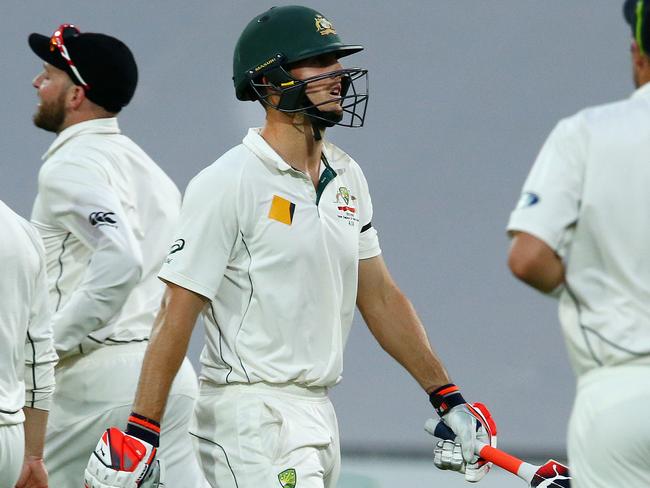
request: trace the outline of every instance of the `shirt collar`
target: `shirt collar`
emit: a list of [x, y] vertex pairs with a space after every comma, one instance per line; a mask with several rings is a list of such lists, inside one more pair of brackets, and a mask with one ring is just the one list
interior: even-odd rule
[[[265, 163], [277, 168], [279, 170], [285, 172], [293, 169], [267, 142], [261, 135], [262, 128], [250, 128], [242, 143]], [[331, 157], [332, 151], [328, 142], [324, 140], [323, 148], [323, 152], [329, 164], [334, 170], [338, 170], [338, 159]], [[325, 165], [321, 165], [321, 174], [324, 169]]]
[[120, 134], [119, 126], [116, 117], [110, 118], [101, 118], [89, 120], [72, 125], [61, 131], [42, 157], [45, 160], [52, 156], [58, 149], [71, 139], [79, 135], [92, 134]]
[[632, 95], [632, 98], [642, 97], [646, 98], [650, 98], [650, 82], [646, 83], [635, 90]]
[[282, 159], [261, 135], [262, 128], [250, 128], [242, 143], [265, 163], [271, 165], [282, 171], [287, 171], [292, 169], [292, 167]]

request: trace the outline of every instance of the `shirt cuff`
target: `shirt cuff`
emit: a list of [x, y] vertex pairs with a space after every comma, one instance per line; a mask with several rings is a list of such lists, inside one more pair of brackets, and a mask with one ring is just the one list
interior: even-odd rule
[[164, 281], [170, 282], [174, 284], [198, 294], [212, 301], [212, 300], [216, 295], [216, 290], [212, 290], [209, 288], [176, 271], [171, 270], [167, 268], [163, 268], [158, 274], [158, 278]]

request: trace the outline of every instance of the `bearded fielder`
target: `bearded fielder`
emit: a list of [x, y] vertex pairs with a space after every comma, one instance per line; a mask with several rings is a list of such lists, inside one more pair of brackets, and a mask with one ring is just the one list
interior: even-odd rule
[[[58, 135], [45, 154], [31, 220], [43, 238], [47, 262], [55, 346], [62, 359], [56, 369], [57, 388], [47, 430], [45, 458], [50, 470], [52, 487], [82, 487], [84, 466], [97, 438], [109, 425], [126, 423], [150, 331], [164, 289], [155, 277], [169, 246], [180, 208], [180, 193], [172, 181], [133, 141], [121, 134], [116, 116], [131, 99], [137, 83], [137, 67], [131, 51], [122, 41], [104, 34], [82, 33], [73, 25], [62, 25], [49, 37], [33, 33], [29, 38], [30, 47], [44, 62], [42, 72], [33, 80], [40, 102], [34, 121], [37, 126]], [[203, 481], [186, 430], [197, 393], [196, 377], [190, 363], [184, 359], [171, 391], [161, 443], [161, 458], [166, 462], [169, 487], [202, 486]]]

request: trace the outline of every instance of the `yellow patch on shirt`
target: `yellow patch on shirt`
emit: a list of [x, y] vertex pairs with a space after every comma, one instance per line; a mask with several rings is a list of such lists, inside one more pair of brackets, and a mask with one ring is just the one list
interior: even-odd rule
[[295, 209], [295, 204], [281, 197], [274, 195], [273, 198], [268, 216], [269, 218], [291, 226]]

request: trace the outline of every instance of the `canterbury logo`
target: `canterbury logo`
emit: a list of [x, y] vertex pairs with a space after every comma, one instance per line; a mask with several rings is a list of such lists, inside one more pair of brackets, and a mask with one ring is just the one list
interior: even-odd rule
[[183, 249], [185, 245], [185, 240], [183, 239], [179, 239], [174, 242], [175, 243], [171, 246], [169, 254], [173, 254]]
[[117, 227], [117, 222], [115, 219], [115, 212], [92, 212], [88, 218], [89, 221], [92, 226], [98, 226], [107, 225]]

